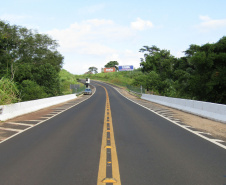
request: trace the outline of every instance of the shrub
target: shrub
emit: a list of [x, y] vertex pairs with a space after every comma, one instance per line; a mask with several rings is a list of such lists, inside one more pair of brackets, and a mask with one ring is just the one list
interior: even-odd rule
[[18, 102], [20, 101], [19, 96], [19, 92], [17, 88], [15, 83], [6, 78], [1, 78], [0, 83], [0, 105], [5, 105]]
[[44, 87], [40, 86], [35, 82], [30, 80], [25, 80], [21, 83], [20, 87], [21, 91], [21, 97], [23, 101], [27, 101], [32, 100], [44, 98], [48, 97], [48, 94], [44, 91]]

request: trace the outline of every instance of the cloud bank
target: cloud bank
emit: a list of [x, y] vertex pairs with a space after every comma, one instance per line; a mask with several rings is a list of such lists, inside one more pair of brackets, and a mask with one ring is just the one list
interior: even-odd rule
[[200, 15], [199, 18], [202, 22], [197, 26], [200, 31], [205, 32], [212, 31], [217, 29], [226, 28], [226, 19], [213, 19], [208, 16], [206, 16]]
[[125, 47], [123, 49], [119, 49], [121, 45], [127, 45], [130, 47], [131, 42], [138, 35], [137, 30], [141, 31], [147, 29], [152, 28], [153, 24], [149, 21], [145, 21], [137, 17], [136, 21], [132, 22], [127, 26], [123, 26], [118, 24], [111, 20], [101, 19], [92, 19], [86, 20], [79, 22], [75, 22], [65, 29], [54, 29], [47, 32], [48, 35], [55, 39], [59, 42], [60, 46], [59, 50], [65, 57], [65, 62], [67, 65], [63, 66], [67, 69], [70, 66], [74, 66], [74, 68], [79, 68], [84, 70], [91, 66], [95, 66], [99, 68], [103, 67], [106, 63], [112, 60], [117, 60], [122, 66], [127, 64], [136, 66], [134, 67], [139, 67], [140, 58], [141, 56], [138, 51], [133, 51]]
[[152, 22], [150, 21], [146, 21], [139, 18], [137, 18], [136, 21], [132, 22], [131, 21], [131, 26], [133, 29], [140, 30], [141, 31], [147, 29], [155, 27], [154, 26]]

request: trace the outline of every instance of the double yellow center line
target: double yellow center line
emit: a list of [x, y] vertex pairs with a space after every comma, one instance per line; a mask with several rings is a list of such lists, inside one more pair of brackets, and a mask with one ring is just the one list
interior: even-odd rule
[[115, 142], [114, 135], [112, 120], [110, 104], [108, 92], [106, 88], [102, 86], [105, 90], [106, 94], [106, 99], [105, 114], [103, 130], [102, 141], [100, 157], [99, 168], [98, 174], [97, 185], [103, 185], [107, 183], [114, 183], [114, 185], [121, 185], [120, 175], [119, 170], [118, 159], [117, 155]]

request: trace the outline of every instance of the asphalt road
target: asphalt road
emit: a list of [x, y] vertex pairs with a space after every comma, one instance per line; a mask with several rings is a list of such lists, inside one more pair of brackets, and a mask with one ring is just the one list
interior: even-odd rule
[[[110, 86], [101, 84], [107, 88], [111, 108], [112, 122], [114, 129], [114, 136], [117, 153], [121, 183], [123, 185], [187, 185], [222, 185], [226, 184], [226, 150], [183, 129], [126, 99]], [[91, 98], [43, 123], [32, 128], [0, 144], [0, 185], [92, 185], [97, 184], [97, 180], [99, 165], [104, 121], [106, 97], [105, 90], [100, 86], [96, 85], [96, 92]]]

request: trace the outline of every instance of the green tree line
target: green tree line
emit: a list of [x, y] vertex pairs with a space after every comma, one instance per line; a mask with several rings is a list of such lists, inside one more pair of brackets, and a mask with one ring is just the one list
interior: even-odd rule
[[185, 56], [180, 58], [176, 58], [170, 54], [170, 51], [166, 50], [162, 50], [155, 46], [145, 46], [139, 50], [144, 53], [144, 58], [142, 58], [140, 63], [142, 74], [136, 77], [133, 83], [135, 85], [141, 84], [148, 90], [160, 95], [204, 101], [226, 104], [226, 37], [224, 36], [217, 42], [212, 44], [208, 43], [201, 46], [192, 44], [185, 52], [184, 50]]
[[[137, 87], [138, 91], [141, 85], [145, 88], [147, 93], [150, 93], [164, 96], [189, 99], [211, 102], [216, 103], [226, 104], [226, 37], [224, 36], [217, 42], [212, 44], [208, 43], [201, 46], [192, 44], [186, 51], [184, 51], [185, 57], [177, 58], [172, 55], [169, 50], [161, 49], [156, 46], [144, 46], [140, 50], [144, 55], [140, 62], [140, 68], [133, 71], [109, 73], [89, 74], [81, 76], [79, 78], [84, 78], [88, 77], [94, 79], [105, 81], [127, 87], [132, 86]], [[105, 67], [109, 65], [114, 66], [115, 64], [111, 65], [110, 61]]]
[[[27, 28], [9, 24], [3, 21], [0, 21], [0, 85], [1, 89], [0, 93], [0, 97], [1, 101], [5, 95], [3, 94], [11, 88], [10, 92], [13, 91], [13, 95], [19, 100], [25, 101], [59, 95], [61, 94], [60, 81], [59, 73], [61, 70], [63, 63], [63, 57], [57, 50], [58, 45], [56, 41], [52, 39], [47, 35], [38, 33], [35, 31], [27, 29]], [[12, 84], [8, 88], [3, 84]], [[15, 102], [15, 97], [12, 102]], [[10, 103], [8, 100], [6, 103]]]

